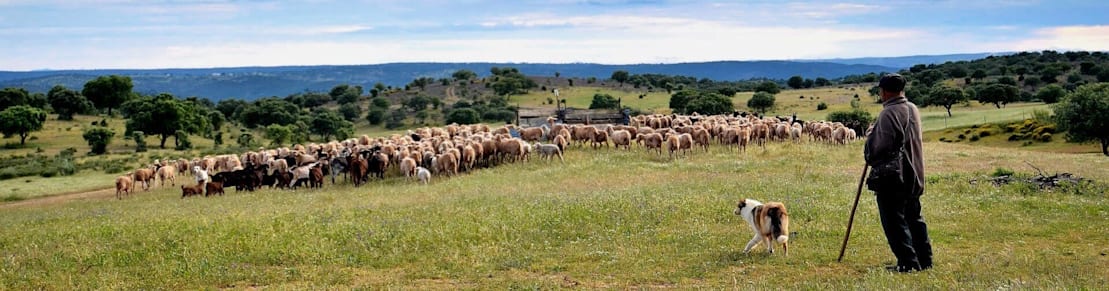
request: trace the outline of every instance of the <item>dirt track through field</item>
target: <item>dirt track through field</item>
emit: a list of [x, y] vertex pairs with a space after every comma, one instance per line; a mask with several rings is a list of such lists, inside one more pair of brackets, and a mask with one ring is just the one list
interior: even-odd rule
[[104, 199], [109, 198], [114, 199], [114, 188], [106, 188], [102, 189], [57, 195], [33, 198], [9, 203], [0, 204], [0, 209], [34, 206], [40, 206], [64, 203], [77, 200], [100, 199]]

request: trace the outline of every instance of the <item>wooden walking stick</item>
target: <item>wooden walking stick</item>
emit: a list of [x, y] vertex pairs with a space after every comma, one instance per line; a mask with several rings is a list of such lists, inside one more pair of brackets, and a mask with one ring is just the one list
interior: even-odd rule
[[864, 165], [864, 168], [862, 172], [857, 190], [856, 196], [852, 207], [846, 232], [841, 248], [837, 262], [842, 262], [850, 235], [856, 210], [860, 199], [862, 187], [866, 177], [869, 165]]

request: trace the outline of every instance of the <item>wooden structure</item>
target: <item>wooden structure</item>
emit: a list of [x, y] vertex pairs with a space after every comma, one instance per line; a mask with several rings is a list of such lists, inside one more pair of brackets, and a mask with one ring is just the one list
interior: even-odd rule
[[552, 108], [517, 108], [517, 125], [522, 126], [539, 126], [547, 123], [547, 117], [553, 117], [557, 119], [561, 119], [561, 123], [574, 124], [620, 124], [625, 121], [626, 117], [624, 112], [617, 110], [608, 110], [564, 108], [560, 109]]

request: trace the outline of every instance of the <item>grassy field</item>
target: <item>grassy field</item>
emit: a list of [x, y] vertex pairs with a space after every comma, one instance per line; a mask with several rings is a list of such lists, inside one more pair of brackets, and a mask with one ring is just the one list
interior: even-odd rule
[[[673, 161], [636, 151], [571, 149], [564, 164], [534, 161], [485, 170], [420, 186], [395, 178], [358, 188], [342, 184], [321, 190], [233, 192], [224, 197], [180, 199], [177, 189], [157, 189], [122, 200], [104, 199], [0, 209], [0, 289], [177, 289], [269, 287], [286, 289], [362, 288], [457, 289], [700, 287], [819, 289], [1097, 289], [1109, 284], [1109, 211], [1104, 182], [1109, 180], [1109, 159], [1099, 155], [1045, 153], [931, 142], [925, 144], [928, 188], [923, 200], [936, 253], [936, 269], [912, 275], [889, 274], [881, 268], [893, 261], [880, 230], [872, 195], [864, 194], [845, 263], [835, 262], [860, 169], [861, 143], [838, 147], [816, 144], [775, 144], [741, 154], [718, 147]], [[735, 201], [744, 197], [787, 203], [792, 219], [791, 255], [767, 255], [762, 247], [750, 255], [740, 251], [751, 234], [740, 218], [731, 214]], [[1026, 160], [1050, 171], [1069, 172], [1101, 181], [1097, 190], [1044, 192], [1022, 186], [971, 185], [967, 181], [1002, 166], [1027, 173]]]

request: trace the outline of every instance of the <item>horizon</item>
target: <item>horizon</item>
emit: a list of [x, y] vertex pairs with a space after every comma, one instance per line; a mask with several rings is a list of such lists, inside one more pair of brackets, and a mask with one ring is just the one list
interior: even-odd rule
[[1100, 15], [1109, 9], [1109, 3], [1094, 1], [907, 1], [891, 4], [874, 1], [835, 2], [829, 1], [715, 3], [698, 1], [631, 0], [627, 1], [569, 1], [506, 3], [479, 1], [440, 3], [436, 1], [364, 1], [353, 3], [323, 0], [308, 3], [273, 1], [240, 2], [225, 0], [197, 1], [46, 1], [0, 0], [0, 35], [12, 43], [0, 49], [0, 71], [192, 69], [240, 67], [349, 66], [401, 63], [503, 63], [624, 65], [748, 61], [806, 61], [1054, 50], [1059, 51], [1109, 51], [1109, 21]]

